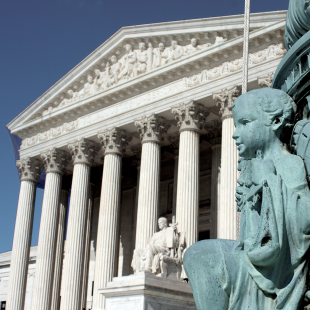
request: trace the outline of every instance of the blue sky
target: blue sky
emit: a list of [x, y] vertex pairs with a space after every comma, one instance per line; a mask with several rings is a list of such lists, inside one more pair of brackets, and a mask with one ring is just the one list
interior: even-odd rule
[[[0, 55], [0, 87], [1, 91], [0, 138], [2, 149], [0, 153], [1, 176], [0, 181], [1, 196], [0, 215], [0, 253], [11, 250], [14, 230], [15, 220], [20, 184], [15, 164], [14, 154], [10, 138], [5, 125], [10, 121], [65, 74], [121, 27], [131, 25], [229, 15], [242, 14], [244, 9], [244, 0], [152, 0], [119, 0], [115, 1], [103, 0], [11, 0], [0, 2], [0, 38], [1, 42]], [[258, 12], [284, 10], [288, 7], [288, 0], [252, 0], [251, 7], [251, 12]], [[38, 189], [37, 194], [32, 241], [32, 245], [37, 245], [43, 190]]]

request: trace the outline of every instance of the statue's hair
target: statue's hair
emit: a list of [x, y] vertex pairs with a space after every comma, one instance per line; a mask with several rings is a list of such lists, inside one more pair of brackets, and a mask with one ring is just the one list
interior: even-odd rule
[[261, 89], [253, 90], [237, 98], [234, 103], [233, 107], [239, 102], [237, 101], [243, 100], [254, 106], [261, 119], [265, 125], [270, 126], [274, 120], [278, 117], [283, 117], [283, 125], [282, 130], [284, 134], [287, 129], [294, 127], [294, 121], [296, 110], [296, 104], [289, 95], [284, 92], [285, 91], [269, 88]]
[[167, 224], [165, 225], [168, 225], [168, 221], [167, 218], [163, 217], [161, 217], [158, 219], [158, 223], [159, 221], [163, 221]]
[[[290, 96], [283, 91], [275, 89], [268, 88], [253, 90], [239, 97], [235, 100], [234, 107], [241, 99], [249, 102], [249, 104], [254, 104], [257, 112], [265, 112], [262, 120], [263, 120], [266, 125], [271, 125], [275, 118], [281, 116], [284, 118], [284, 125], [293, 124], [296, 110], [296, 105]], [[267, 118], [264, 117], [267, 116]]]

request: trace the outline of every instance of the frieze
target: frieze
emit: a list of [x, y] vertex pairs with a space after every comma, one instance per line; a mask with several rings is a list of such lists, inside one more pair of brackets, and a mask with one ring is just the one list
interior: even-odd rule
[[[200, 84], [206, 82], [219, 78], [219, 77], [233, 73], [242, 69], [243, 63], [242, 58], [239, 58], [230, 62], [226, 62], [217, 67], [208, 70], [204, 70], [201, 72], [188, 78], [184, 78], [184, 82], [187, 87], [192, 87]], [[263, 50], [249, 55], [249, 66], [255, 65], [264, 61], [279, 57], [283, 57], [286, 52], [285, 46], [281, 43], [279, 44], [274, 44]]]
[[[219, 66], [208, 70], [204, 70], [197, 74], [172, 83], [131, 99], [118, 103], [95, 112], [89, 115], [83, 116], [74, 121], [68, 122], [56, 127], [50, 129], [44, 132], [39, 133], [32, 137], [26, 138], [22, 141], [21, 149], [32, 146], [70, 132], [107, 119], [119, 115], [164, 98], [181, 92], [192, 87], [221, 77], [242, 70], [242, 58], [230, 62], [226, 62]], [[251, 66], [267, 60], [283, 56], [287, 52], [282, 43], [280, 44], [274, 44], [263, 50], [249, 55], [249, 65]]]

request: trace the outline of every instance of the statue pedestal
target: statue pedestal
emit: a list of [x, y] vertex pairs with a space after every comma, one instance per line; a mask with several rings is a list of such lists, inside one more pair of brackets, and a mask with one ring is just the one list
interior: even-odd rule
[[173, 310], [196, 310], [196, 308], [191, 289], [190, 284], [177, 280], [175, 280], [159, 277], [147, 272], [138, 273], [140, 274], [114, 278], [112, 282], [109, 282], [107, 288], [99, 290], [99, 293], [104, 295], [106, 298], [106, 310], [162, 310], [166, 309]]

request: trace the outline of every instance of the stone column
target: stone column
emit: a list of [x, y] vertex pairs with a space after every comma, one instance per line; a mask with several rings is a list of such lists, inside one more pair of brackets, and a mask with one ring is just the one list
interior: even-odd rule
[[90, 168], [93, 162], [94, 157], [98, 149], [96, 145], [91, 140], [81, 139], [69, 144], [68, 147], [72, 154], [74, 166], [71, 194], [67, 233], [65, 260], [63, 285], [61, 303], [61, 310], [79, 310], [81, 306], [81, 296], [83, 279], [85, 239], [86, 231], [87, 218], [90, 172]]
[[193, 101], [191, 101], [172, 108], [172, 112], [178, 122], [178, 126], [180, 131], [178, 176], [178, 186], [176, 208], [176, 221], [178, 224], [178, 230], [181, 232], [186, 232], [186, 248], [198, 241], [198, 228], [199, 206], [199, 153], [200, 131], [209, 113], [204, 106]]
[[172, 217], [175, 216], [176, 216], [176, 207], [177, 191], [178, 171], [179, 151], [179, 136], [170, 136], [169, 135], [168, 140], [173, 143], [170, 146], [175, 157], [174, 156], [175, 161], [174, 168], [173, 194], [172, 211]]
[[85, 254], [84, 263], [83, 280], [82, 291], [81, 310], [86, 309], [87, 297], [88, 274], [89, 267], [90, 245], [91, 232], [92, 212], [93, 207], [94, 191], [95, 185], [90, 183], [89, 194], [88, 202], [87, 219], [86, 233], [85, 242]]
[[221, 179], [220, 183], [221, 201], [218, 211], [217, 228], [217, 238], [224, 239], [229, 239], [236, 240], [238, 235], [237, 210], [237, 206], [235, 200], [235, 191], [237, 184], [237, 178], [238, 154], [235, 142], [232, 138], [233, 133], [235, 129], [232, 114], [232, 106], [235, 99], [241, 94], [240, 87], [236, 86], [229, 89], [225, 89], [218, 93], [213, 94], [213, 98], [216, 100], [217, 104], [220, 108], [220, 112], [222, 116], [222, 137], [221, 160]]
[[131, 150], [134, 154], [134, 158], [135, 164], [137, 168], [137, 180], [135, 190], [135, 199], [134, 212], [132, 220], [133, 232], [133, 236], [131, 246], [131, 253], [133, 253], [136, 245], [135, 244], [136, 240], [135, 236], [136, 236], [137, 216], [138, 205], [139, 191], [140, 176], [141, 160], [141, 153], [142, 149], [141, 145], [133, 147], [132, 146]]
[[114, 128], [106, 131], [98, 135], [104, 149], [104, 162], [100, 205], [96, 252], [95, 278], [94, 283], [93, 309], [98, 310], [105, 309], [105, 299], [103, 295], [98, 293], [98, 289], [106, 287], [107, 283], [113, 280], [115, 257], [117, 242], [118, 223], [121, 185], [121, 172], [122, 156], [126, 146], [130, 138], [125, 132]]
[[221, 157], [221, 146], [222, 126], [221, 122], [217, 120], [213, 120], [209, 122], [204, 126], [207, 132], [207, 134], [203, 136], [206, 141], [211, 144], [212, 154], [212, 159], [211, 182], [211, 220], [210, 239], [217, 239], [217, 217], [218, 211], [220, 204], [220, 179]]
[[140, 178], [138, 198], [137, 224], [136, 231], [136, 249], [141, 249], [146, 247], [147, 241], [156, 231], [157, 227], [159, 194], [160, 174], [160, 144], [163, 139], [163, 134], [165, 134], [170, 126], [170, 125], [164, 118], [154, 115], [148, 117], [144, 117], [135, 121], [135, 125], [137, 126], [142, 142], [141, 166], [140, 171]]
[[54, 277], [54, 271], [56, 251], [57, 237], [59, 221], [59, 201], [63, 171], [68, 161], [64, 152], [55, 149], [51, 149], [41, 154], [46, 172], [43, 201], [41, 215], [37, 254], [36, 265], [36, 273], [33, 290], [31, 309], [34, 310], [50, 309]]
[[33, 221], [34, 210], [36, 190], [37, 181], [41, 173], [39, 161], [28, 158], [20, 160], [16, 163], [20, 173], [20, 177], [21, 183], [16, 218], [13, 242], [12, 249], [9, 280], [6, 309], [13, 310], [23, 310], [24, 308], [27, 278], [29, 255], [31, 241]]
[[212, 156], [211, 189], [211, 225], [210, 238], [212, 239], [216, 239], [217, 237], [217, 216], [220, 204], [220, 179], [221, 157], [221, 144], [214, 144], [212, 147]]
[[62, 189], [60, 193], [59, 204], [59, 219], [58, 230], [56, 251], [55, 264], [54, 276], [52, 297], [51, 310], [59, 310], [60, 302], [60, 294], [63, 265], [63, 257], [64, 247], [66, 228], [67, 212], [69, 193], [69, 189], [71, 186], [71, 176], [63, 176], [62, 185]]

